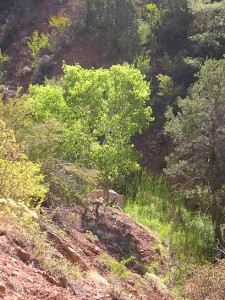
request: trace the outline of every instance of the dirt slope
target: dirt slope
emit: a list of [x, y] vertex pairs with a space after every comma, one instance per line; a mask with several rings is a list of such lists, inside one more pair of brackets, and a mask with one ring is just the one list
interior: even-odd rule
[[[158, 283], [144, 275], [144, 266], [148, 267], [157, 255], [154, 245], [159, 242], [146, 229], [133, 222], [128, 215], [117, 209], [108, 207], [100, 209], [98, 219], [93, 211], [86, 212], [80, 207], [74, 205], [69, 207], [60, 207], [54, 215], [54, 222], [42, 229], [48, 233], [49, 240], [54, 244], [54, 251], [52, 258], [65, 256], [69, 261], [72, 257], [71, 252], [76, 253], [76, 259], [81, 271], [79, 278], [72, 282], [68, 282], [65, 278], [54, 275], [45, 267], [41, 263], [32, 250], [32, 246], [21, 242], [19, 236], [14, 236], [2, 230], [0, 238], [0, 298], [7, 300], [18, 299], [75, 299], [79, 300], [90, 299], [118, 299], [122, 300], [131, 299], [143, 299], [166, 300], [172, 299], [167, 289], [163, 284], [159, 287]], [[118, 272], [109, 269], [107, 265], [115, 258], [119, 261], [134, 255], [135, 259], [126, 266], [128, 272], [123, 278]], [[56, 223], [63, 233], [54, 235]], [[71, 248], [69, 253], [67, 248]]]

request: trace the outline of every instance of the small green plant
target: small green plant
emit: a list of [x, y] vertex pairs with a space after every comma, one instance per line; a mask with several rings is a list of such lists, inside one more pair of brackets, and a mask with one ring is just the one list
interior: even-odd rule
[[0, 84], [4, 82], [6, 76], [6, 72], [4, 70], [4, 63], [8, 61], [9, 60], [9, 56], [6, 55], [2, 53], [1, 47], [0, 49]]
[[130, 275], [130, 271], [127, 270], [125, 266], [127, 264], [135, 259], [134, 255], [133, 257], [132, 255], [130, 258], [122, 260], [123, 261], [119, 262], [116, 260], [111, 258], [109, 255], [105, 254], [99, 258], [99, 261], [100, 265], [107, 269], [113, 273], [118, 277], [121, 279], [125, 279]]
[[16, 219], [21, 225], [25, 225], [23, 224], [26, 223], [32, 222], [32, 220], [36, 220], [38, 217], [37, 212], [27, 207], [24, 203], [19, 201], [15, 201], [11, 199], [8, 199], [0, 198], [0, 219], [6, 215], [9, 217]]
[[69, 18], [66, 14], [57, 14], [59, 15], [51, 16], [51, 17], [49, 21], [50, 28], [51, 27], [56, 28], [59, 32], [63, 32], [66, 28], [70, 26], [71, 22]]
[[85, 234], [89, 241], [93, 242], [91, 243], [95, 243], [100, 240], [99, 239], [99, 238], [90, 231], [88, 229], [85, 233]]
[[32, 58], [32, 67], [36, 67], [38, 60], [38, 55], [41, 49], [43, 49], [47, 47], [48, 45], [48, 40], [49, 40], [48, 36], [43, 33], [39, 34], [37, 30], [36, 29], [33, 33], [32, 38], [31, 36], [30, 41], [27, 42], [27, 45], [30, 51]]
[[0, 49], [0, 68], [1, 68], [3, 64], [9, 60], [9, 56], [2, 53], [1, 47]]

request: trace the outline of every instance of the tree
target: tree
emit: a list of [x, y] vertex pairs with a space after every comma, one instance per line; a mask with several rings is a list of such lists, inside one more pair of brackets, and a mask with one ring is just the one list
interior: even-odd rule
[[124, 1], [116, 0], [86, 0], [86, 24], [87, 28], [93, 32], [97, 37], [97, 39], [104, 40], [105, 46], [109, 56], [118, 55], [125, 57], [129, 59], [135, 51], [138, 44], [138, 36], [137, 32], [138, 26], [138, 19], [137, 8], [134, 0], [122, 0]]
[[[156, 24], [151, 24], [153, 25], [152, 30], [156, 38], [156, 46], [157, 54], [166, 52], [170, 55], [176, 55], [181, 49], [185, 49], [187, 46], [187, 30], [191, 15], [188, 9], [188, 0], [155, 0], [151, 2], [156, 4], [158, 10], [157, 14], [158, 16], [156, 20], [158, 20]], [[152, 18], [152, 13], [150, 16], [150, 23]]]
[[115, 65], [108, 69], [83, 69], [80, 65], [70, 66], [64, 65], [64, 75], [59, 83], [53, 85], [49, 84], [45, 86], [30, 86], [30, 103], [33, 107], [34, 113], [38, 122], [43, 123], [54, 117], [59, 122], [62, 124], [64, 129], [58, 146], [57, 155], [61, 158], [65, 160], [78, 163], [87, 167], [96, 168], [102, 171], [102, 180], [105, 186], [117, 178], [139, 168], [137, 161], [138, 156], [131, 142], [131, 137], [136, 133], [140, 133], [142, 129], [147, 126], [151, 120], [151, 108], [145, 106], [150, 94], [149, 86], [141, 72], [128, 64], [121, 65]]
[[16, 142], [15, 136], [13, 131], [6, 127], [6, 124], [0, 119], [0, 198], [11, 198], [16, 201], [24, 203], [27, 207], [32, 206], [39, 206], [44, 199], [47, 190], [43, 183], [43, 176], [40, 172], [40, 165], [35, 164], [28, 160], [21, 148], [21, 145]]
[[174, 149], [167, 158], [167, 166], [165, 170], [166, 174], [173, 178], [177, 184], [186, 188], [188, 192], [188, 197], [195, 202], [195, 206], [202, 210], [211, 212], [212, 219], [216, 227], [217, 238], [221, 238], [219, 226], [224, 222], [224, 210], [225, 202], [224, 198], [225, 176], [225, 151], [224, 151], [225, 137], [225, 59], [220, 60], [210, 59], [202, 66], [198, 76], [198, 81], [190, 88], [189, 95], [184, 99], [178, 99], [178, 105], [179, 111], [175, 116], [170, 108], [166, 114], [167, 120], [165, 128], [165, 132], [173, 138], [174, 144]]
[[221, 58], [224, 52], [225, 34], [225, 1], [210, 1], [200, 0], [196, 2], [191, 0], [189, 4], [189, 9], [192, 14], [192, 20], [189, 25], [188, 32], [189, 39], [191, 40], [192, 44], [191, 48], [192, 56], [209, 57]]
[[35, 68], [38, 62], [38, 55], [41, 49], [46, 48], [48, 44], [48, 36], [43, 33], [39, 34], [37, 30], [36, 29], [33, 33], [32, 37], [30, 39], [27, 43], [27, 45], [30, 51], [32, 58], [33, 62], [32, 63], [33, 68], [34, 66]]

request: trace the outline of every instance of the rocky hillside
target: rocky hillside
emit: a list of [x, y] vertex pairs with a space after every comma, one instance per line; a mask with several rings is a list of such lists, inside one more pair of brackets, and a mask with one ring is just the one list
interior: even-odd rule
[[[1, 231], [0, 240], [0, 297], [6, 300], [19, 299], [75, 299], [79, 300], [90, 299], [118, 299], [122, 300], [131, 299], [148, 299], [163, 300], [172, 299], [168, 290], [158, 277], [152, 275], [146, 271], [154, 260], [159, 259], [160, 255], [156, 248], [159, 242], [155, 237], [144, 228], [134, 223], [128, 215], [115, 208], [107, 207], [100, 209], [98, 217], [90, 210], [86, 212], [78, 206], [73, 205], [69, 207], [62, 207], [55, 210], [50, 222], [49, 217], [50, 212], [44, 213], [43, 218], [39, 220], [42, 235], [46, 235], [49, 244], [48, 248], [42, 236], [25, 235], [21, 232], [17, 232], [17, 226], [7, 219], [1, 219], [0, 227]], [[46, 217], [48, 214], [48, 222]]]
[[[34, 76], [39, 70], [31, 68], [31, 58], [27, 44], [33, 33], [36, 29], [40, 33], [51, 34], [53, 30], [49, 25], [49, 21], [51, 17], [56, 15], [65, 14], [70, 17], [73, 22], [77, 21], [77, 24], [71, 29], [73, 33], [68, 34], [67, 40], [63, 40], [53, 41], [58, 45], [54, 45], [54, 49], [48, 49], [41, 52], [39, 56], [40, 62], [42, 58], [45, 64], [43, 74], [39, 75], [51, 78], [62, 73], [62, 62], [64, 61], [68, 64], [73, 64], [78, 63], [87, 68], [101, 66], [105, 63], [101, 42], [94, 41], [93, 37], [82, 25], [85, 19], [85, 10], [84, 3], [78, 0], [76, 1], [65, 0], [61, 1], [44, 0], [40, 1], [28, 1], [27, 5], [18, 4], [16, 1], [7, 2], [3, 2], [0, 17], [2, 24], [0, 27], [0, 46], [9, 57], [9, 60], [6, 67], [8, 72], [8, 79], [7, 84], [12, 86], [19, 85], [26, 88], [32, 79], [35, 81]], [[60, 50], [57, 49], [60, 43]], [[51, 37], [54, 39], [57, 37]]]

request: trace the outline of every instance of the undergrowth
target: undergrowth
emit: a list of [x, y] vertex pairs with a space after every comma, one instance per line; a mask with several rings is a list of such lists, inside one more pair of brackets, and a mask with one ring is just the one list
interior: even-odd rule
[[110, 256], [106, 254], [104, 254], [99, 258], [99, 262], [102, 267], [107, 269], [113, 273], [119, 278], [121, 279], [125, 279], [130, 275], [130, 271], [127, 270], [125, 266], [127, 264], [135, 259], [135, 257], [131, 256], [130, 258], [122, 260], [123, 261], [119, 262], [115, 259], [110, 258]]
[[213, 259], [213, 252], [215, 248], [214, 228], [209, 218], [205, 215], [189, 211], [185, 206], [183, 202], [182, 197], [172, 193], [169, 189], [169, 185], [163, 176], [157, 177], [153, 177], [144, 172], [140, 174], [136, 175], [127, 187], [127, 199], [125, 209], [136, 221], [146, 226], [150, 229], [155, 232], [162, 241], [162, 244], [166, 246], [165, 249], [172, 262], [170, 264], [170, 274], [165, 275], [165, 281], [169, 282], [176, 285], [182, 283], [187, 272], [188, 264], [193, 263], [198, 264], [202, 264]]

